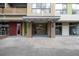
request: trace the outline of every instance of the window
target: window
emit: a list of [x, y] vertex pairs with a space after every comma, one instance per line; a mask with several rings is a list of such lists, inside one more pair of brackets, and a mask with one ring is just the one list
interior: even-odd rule
[[70, 23], [69, 26], [69, 34], [72, 35], [79, 35], [79, 23]]
[[8, 27], [9, 27], [7, 23], [2, 22], [1, 24], [0, 22], [0, 35], [7, 35], [8, 33]]
[[37, 14], [42, 13], [50, 13], [51, 8], [50, 10], [50, 4], [48, 3], [33, 3], [32, 6], [32, 12], [35, 13], [39, 13]]
[[56, 23], [55, 34], [58, 35], [62, 35], [62, 23]]
[[79, 14], [79, 4], [72, 4], [72, 14]]
[[8, 3], [9, 6], [13, 8], [26, 8], [27, 7], [27, 3]]
[[59, 15], [63, 14], [67, 14], [66, 9], [66, 4], [56, 4], [56, 9], [55, 7], [56, 11], [56, 14]]

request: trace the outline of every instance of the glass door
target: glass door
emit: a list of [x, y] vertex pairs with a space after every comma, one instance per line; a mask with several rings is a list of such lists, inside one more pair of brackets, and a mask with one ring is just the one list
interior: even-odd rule
[[21, 35], [21, 24], [19, 22], [17, 25], [17, 35]]

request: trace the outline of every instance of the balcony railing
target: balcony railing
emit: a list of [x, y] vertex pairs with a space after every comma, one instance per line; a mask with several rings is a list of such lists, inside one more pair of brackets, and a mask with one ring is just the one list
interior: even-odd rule
[[4, 13], [3, 12], [3, 8], [0, 8], [0, 14]]
[[5, 9], [0, 8], [0, 14], [11, 15], [26, 15], [27, 13], [27, 8], [3, 8]]

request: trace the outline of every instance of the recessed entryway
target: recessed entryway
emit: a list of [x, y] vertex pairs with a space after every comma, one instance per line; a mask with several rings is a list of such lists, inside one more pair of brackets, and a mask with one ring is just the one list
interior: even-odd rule
[[33, 23], [32, 26], [32, 35], [34, 36], [43, 37], [47, 37], [48, 36], [47, 31], [48, 30], [47, 27], [47, 23]]

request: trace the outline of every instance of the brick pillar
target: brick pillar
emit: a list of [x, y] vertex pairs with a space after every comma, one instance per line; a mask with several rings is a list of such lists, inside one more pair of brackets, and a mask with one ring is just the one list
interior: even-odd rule
[[51, 24], [51, 38], [54, 38], [55, 36], [55, 23], [53, 21]]
[[48, 37], [51, 37], [51, 23], [52, 22], [48, 21]]
[[28, 22], [30, 23], [27, 23], [27, 37], [31, 38], [32, 36], [32, 22]]

